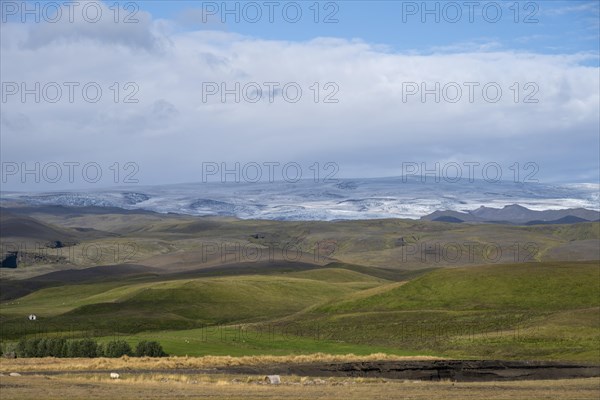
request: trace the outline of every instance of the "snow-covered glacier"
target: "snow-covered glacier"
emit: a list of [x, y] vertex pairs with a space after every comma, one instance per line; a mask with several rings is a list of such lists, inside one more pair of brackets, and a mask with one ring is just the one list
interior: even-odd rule
[[124, 209], [140, 209], [164, 213], [229, 216], [245, 219], [300, 220], [374, 219], [381, 218], [419, 218], [438, 210], [468, 211], [483, 206], [500, 208], [507, 205], [516, 204], [535, 210], [575, 208], [600, 209], [599, 184], [554, 184], [474, 181], [463, 180], [455, 183], [443, 182], [423, 182], [416, 180], [398, 178], [358, 179], [339, 179], [335, 181], [315, 183], [311, 180], [294, 182], [224, 183], [199, 183], [109, 188], [84, 191], [70, 191], [35, 193], [11, 192], [1, 194], [2, 205], [12, 201], [21, 201], [34, 205], [48, 205], [116, 207]]

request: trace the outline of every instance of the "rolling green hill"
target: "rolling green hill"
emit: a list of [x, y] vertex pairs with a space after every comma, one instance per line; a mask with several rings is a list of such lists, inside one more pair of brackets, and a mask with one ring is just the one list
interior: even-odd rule
[[[2, 223], [3, 231], [0, 240], [6, 250], [16, 244], [26, 244], [26, 265], [12, 269], [0, 269], [2, 283], [7, 280], [20, 280], [43, 275], [54, 271], [129, 263], [154, 268], [163, 273], [187, 272], [234, 263], [260, 263], [268, 260], [289, 261], [286, 257], [318, 267], [338, 265], [342, 268], [364, 273], [388, 280], [397, 280], [398, 270], [420, 272], [437, 268], [502, 264], [537, 261], [582, 261], [599, 259], [600, 222], [587, 223], [527, 226], [488, 224], [463, 224], [395, 219], [323, 222], [319, 221], [271, 221], [239, 220], [232, 218], [202, 217], [140, 213], [114, 214], [111, 210], [87, 212], [77, 208], [60, 210], [43, 208], [26, 217], [20, 215]], [[79, 244], [51, 252], [66, 257], [65, 262], [50, 262], [46, 257], [38, 257], [49, 252], [46, 248], [39, 249], [31, 244], [40, 241], [39, 232], [45, 233], [43, 242], [61, 239], [66, 231]], [[251, 259], [259, 253], [262, 259]], [[455, 249], [461, 249], [457, 257]]]
[[322, 307], [315, 311], [328, 313], [335, 312], [359, 312], [405, 310], [490, 310], [564, 310], [585, 307], [600, 307], [600, 270], [597, 262], [577, 263], [555, 263], [533, 263], [446, 269], [440, 269], [419, 277], [404, 285], [379, 294], [357, 300], [350, 299]]
[[260, 321], [286, 316], [323, 302], [338, 298], [361, 289], [374, 287], [381, 283], [379, 279], [350, 271], [333, 270], [316, 272], [317, 276], [326, 274], [330, 281], [283, 275], [251, 275], [216, 278], [189, 279], [140, 283], [117, 282], [66, 286], [42, 289], [22, 298], [2, 304], [0, 315], [6, 332], [11, 331], [11, 326], [30, 332], [35, 331], [35, 324], [25, 325], [18, 323], [31, 313], [37, 314], [39, 324], [48, 323], [54, 331], [59, 331], [61, 327], [74, 327], [78, 330], [101, 330], [108, 331], [116, 327], [126, 332], [163, 329], [181, 329], [213, 324]]
[[597, 262], [555, 262], [488, 266], [435, 270], [404, 284], [389, 284], [361, 292], [350, 294], [341, 299], [321, 305], [295, 317], [294, 323], [307, 327], [319, 325], [322, 337], [332, 340], [431, 352], [457, 357], [578, 359], [600, 361], [600, 267]]
[[[323, 351], [338, 353], [354, 352], [361, 355], [376, 351], [397, 354], [421, 354], [468, 358], [544, 359], [600, 361], [600, 267], [597, 262], [576, 262], [572, 261], [487, 265], [411, 272], [333, 262], [324, 268], [272, 269], [254, 270], [249, 274], [189, 277], [176, 279], [172, 276], [165, 280], [159, 275], [147, 280], [121, 277], [102, 282], [43, 288], [23, 297], [1, 303], [0, 311], [1, 335], [3, 341], [11, 341], [23, 336], [44, 334], [99, 337], [106, 340], [117, 335], [132, 341], [159, 338], [167, 351], [176, 354], [290, 354]], [[25, 318], [32, 312], [39, 316], [34, 324]]]

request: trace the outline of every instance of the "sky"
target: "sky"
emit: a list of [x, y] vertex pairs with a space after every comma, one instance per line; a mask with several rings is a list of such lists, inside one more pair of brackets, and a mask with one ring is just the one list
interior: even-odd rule
[[467, 165], [477, 165], [476, 173], [485, 177], [485, 166], [493, 165], [507, 179], [533, 177], [541, 182], [598, 183], [600, 164], [600, 1], [255, 1], [190, 1], [88, 2], [1, 1], [0, 73], [2, 82], [0, 128], [1, 184], [4, 191], [64, 190], [127, 184], [146, 185], [203, 181], [206, 176], [246, 180], [257, 164], [264, 179], [272, 165], [280, 170], [292, 163], [305, 179], [332, 173], [341, 178], [400, 176], [409, 165], [438, 174], [447, 173], [445, 166], [463, 166], [462, 176], [467, 178]]

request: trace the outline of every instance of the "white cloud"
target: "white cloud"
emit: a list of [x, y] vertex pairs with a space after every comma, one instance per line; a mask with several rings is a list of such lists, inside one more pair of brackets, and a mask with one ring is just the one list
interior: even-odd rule
[[[597, 173], [589, 168], [597, 164], [599, 106], [599, 69], [581, 65], [593, 55], [548, 55], [460, 48], [461, 53], [400, 54], [360, 41], [325, 38], [304, 42], [263, 40], [220, 31], [179, 32], [169, 21], [152, 20], [146, 15], [138, 26], [115, 29], [115, 24], [63, 26], [2, 24], [2, 82], [41, 82], [97, 82], [103, 90], [102, 100], [93, 104], [82, 100], [80, 92], [73, 103], [21, 102], [14, 95], [3, 105], [1, 151], [3, 160], [19, 161], [88, 160], [101, 162], [136, 161], [145, 183], [198, 181], [201, 161], [302, 161], [306, 163], [332, 161], [340, 163], [340, 175], [388, 175], [396, 173], [403, 161], [442, 161], [459, 157], [466, 161], [495, 161], [509, 165], [516, 161], [533, 161], [540, 164], [540, 176], [554, 177], [567, 165], [594, 180]], [[202, 100], [203, 82], [227, 83], [229, 89], [236, 83], [263, 82], [298, 83], [304, 92], [300, 102], [288, 104], [277, 90], [273, 105], [265, 98], [254, 104], [243, 101], [222, 103], [219, 96], [212, 96], [207, 104]], [[428, 87], [456, 82], [463, 89], [463, 99], [455, 104], [444, 101], [435, 103], [431, 94], [423, 104], [416, 95], [403, 102], [402, 89], [407, 82], [426, 83]], [[494, 104], [484, 101], [480, 90], [486, 83], [495, 83], [503, 89], [502, 99]], [[337, 104], [322, 104], [325, 95], [333, 93], [336, 86], [322, 87], [330, 81], [339, 87]], [[479, 82], [474, 103], [469, 103], [467, 82]], [[310, 87], [319, 81], [321, 103], [315, 103]], [[534, 93], [536, 89], [537, 104], [522, 104], [524, 96]], [[113, 82], [119, 82], [119, 103], [113, 102]], [[513, 102], [515, 81], [519, 86], [520, 103]], [[123, 104], [124, 96], [131, 95], [139, 103]], [[129, 81], [138, 86], [138, 93], [123, 87]]]

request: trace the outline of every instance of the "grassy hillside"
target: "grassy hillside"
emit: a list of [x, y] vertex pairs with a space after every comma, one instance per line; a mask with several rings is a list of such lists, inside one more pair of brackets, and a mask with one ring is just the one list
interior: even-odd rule
[[359, 312], [405, 310], [489, 310], [493, 309], [506, 311], [513, 310], [564, 310], [585, 307], [600, 307], [600, 270], [596, 262], [588, 263], [534, 263], [447, 269], [440, 269], [415, 279], [405, 285], [365, 298], [346, 300], [319, 308], [319, 312]]
[[331, 340], [422, 351], [456, 357], [573, 359], [600, 361], [600, 268], [597, 262], [571, 262], [567, 263], [541, 263], [488, 266], [436, 270], [403, 284], [387, 284], [368, 290], [347, 295], [343, 298], [314, 308], [285, 321], [292, 321], [305, 329], [318, 326], [322, 337]]
[[338, 268], [325, 268], [321, 269], [317, 269], [308, 271], [294, 272], [287, 275], [290, 276], [306, 279], [325, 282], [340, 283], [358, 283], [379, 284], [387, 282], [387, 280], [363, 274], [350, 270]]
[[[65, 232], [76, 237], [77, 245], [50, 253], [65, 256], [66, 262], [49, 263], [38, 257], [23, 267], [12, 269], [0, 269], [0, 279], [20, 280], [58, 270], [127, 263], [157, 268], [167, 273], [196, 270], [230, 263], [263, 262], [269, 259], [286, 261], [300, 253], [300, 258], [292, 260], [323, 266], [333, 263], [341, 264], [342, 268], [364, 273], [366, 268], [376, 271], [381, 279], [396, 280], [395, 271], [420, 271], [434, 268], [506, 264], [518, 262], [595, 260], [599, 258], [600, 223], [588, 223], [534, 226], [520, 226], [489, 224], [459, 224], [395, 219], [327, 222], [317, 221], [262, 221], [140, 213], [113, 214], [109, 211], [88, 213], [79, 209], [65, 209], [60, 212], [53, 209], [34, 212], [28, 217], [20, 216], [4, 228], [1, 239], [10, 241], [11, 246], [27, 244], [27, 252], [40, 253], [29, 243], [39, 241], [38, 233], [43, 231], [45, 240], [60, 240]], [[251, 258], [259, 251], [262, 257], [259, 261]], [[14, 235], [26, 235], [15, 239]]]
[[[0, 338], [4, 341], [30, 335], [95, 336], [103, 339], [123, 335], [132, 341], [157, 338], [174, 354], [284, 354], [322, 351], [366, 353], [423, 354], [470, 358], [520, 358], [600, 360], [600, 268], [597, 260], [600, 237], [600, 223], [530, 226], [482, 224], [459, 224], [391, 219], [387, 220], [319, 222], [245, 221], [228, 218], [204, 218], [146, 213], [115, 214], [89, 213], [64, 209], [65, 214], [40, 213], [2, 219], [2, 236], [22, 241], [53, 240], [75, 237], [78, 244], [65, 249], [65, 262], [52, 264], [36, 263], [1, 271], [0, 316]], [[84, 249], [98, 252], [100, 257], [91, 257]], [[39, 316], [34, 323], [27, 319], [29, 313]], [[466, 244], [478, 250], [467, 255]], [[455, 248], [463, 248], [462, 256], [456, 257]], [[249, 258], [260, 253], [266, 257], [255, 260]]]
[[[46, 288], [16, 300], [3, 303], [0, 312], [4, 331], [16, 334], [36, 331], [36, 324], [23, 324], [30, 312], [38, 315], [38, 324], [57, 332], [63, 327], [73, 327], [78, 331], [88, 330], [109, 331], [117, 329], [127, 332], [168, 329], [185, 329], [210, 324], [261, 321], [290, 315], [311, 306], [342, 297], [355, 291], [380, 285], [381, 280], [350, 271], [338, 270], [316, 271], [314, 279], [290, 274], [280, 275], [235, 276], [231, 277], [175, 280], [160, 282], [131, 283], [126, 281]], [[328, 276], [328, 281], [319, 279], [323, 275]]]

